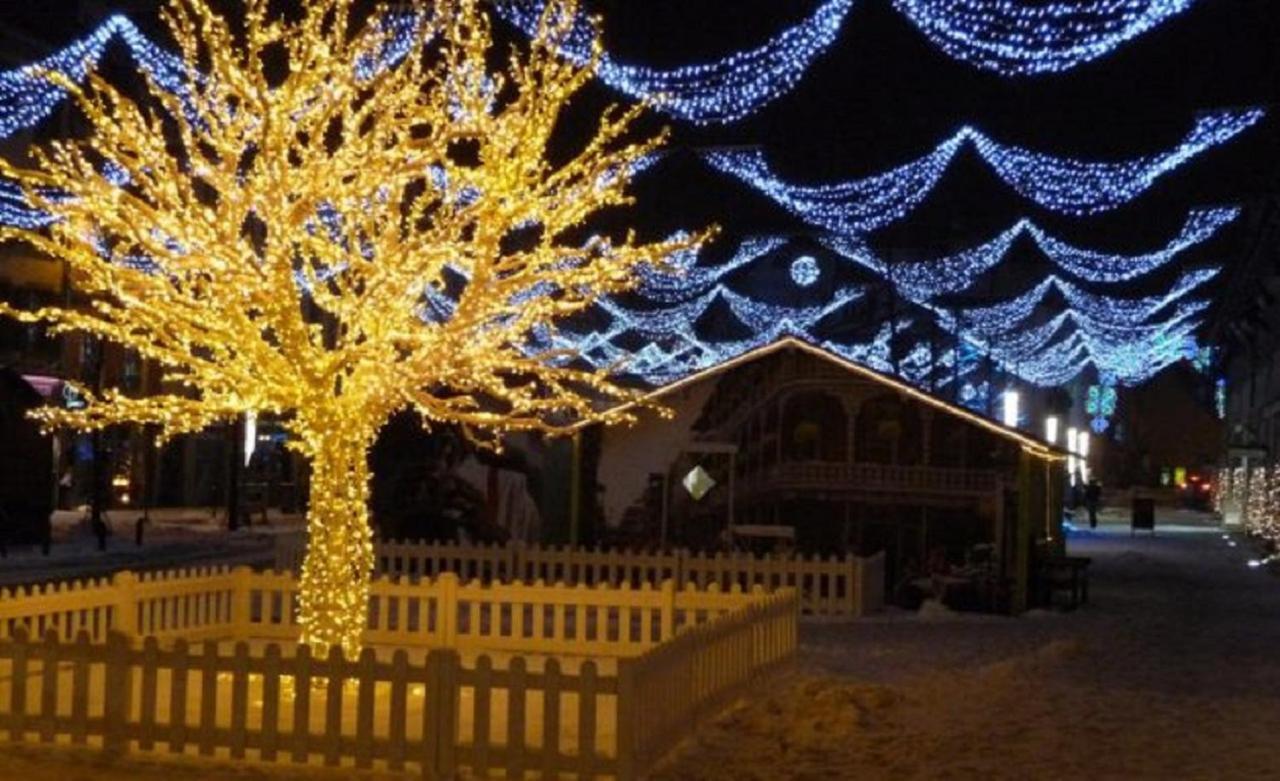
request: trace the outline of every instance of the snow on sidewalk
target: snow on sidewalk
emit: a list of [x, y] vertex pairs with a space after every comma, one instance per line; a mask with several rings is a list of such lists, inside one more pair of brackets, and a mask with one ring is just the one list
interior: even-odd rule
[[47, 557], [35, 546], [12, 546], [0, 561], [0, 586], [101, 577], [125, 569], [141, 571], [201, 566], [249, 564], [268, 564], [272, 561], [274, 535], [296, 530], [301, 520], [293, 516], [272, 515], [271, 525], [256, 525], [228, 533], [224, 524], [206, 508], [168, 508], [151, 511], [150, 522], [144, 530], [144, 546], [135, 545], [134, 528], [140, 510], [110, 510], [105, 517], [111, 529], [106, 552], [100, 551], [83, 512], [59, 511], [53, 515], [53, 542]]
[[1245, 566], [1245, 548], [1229, 548], [1219, 532], [1196, 519], [1179, 519], [1178, 527], [1159, 529], [1156, 537], [1130, 537], [1127, 527], [1109, 526], [1074, 536], [1071, 553], [1093, 557], [1091, 605], [1071, 615], [1037, 611], [1020, 618], [897, 614], [872, 622], [807, 627], [798, 671], [711, 723], [657, 777], [669, 779], [1135, 779], [1276, 779], [1275, 744], [1280, 731], [1280, 580]]

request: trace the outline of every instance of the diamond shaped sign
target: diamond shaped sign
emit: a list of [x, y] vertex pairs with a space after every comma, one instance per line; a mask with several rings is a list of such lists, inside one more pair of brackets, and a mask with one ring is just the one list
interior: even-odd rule
[[682, 480], [682, 484], [695, 501], [701, 500], [717, 483], [699, 464], [693, 468]]

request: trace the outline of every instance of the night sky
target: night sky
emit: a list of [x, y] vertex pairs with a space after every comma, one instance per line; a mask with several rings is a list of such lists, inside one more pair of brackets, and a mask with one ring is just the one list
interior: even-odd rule
[[[999, 140], [1056, 155], [1105, 160], [1157, 153], [1179, 142], [1200, 110], [1261, 105], [1280, 112], [1280, 2], [1269, 0], [1207, 0], [1097, 61], [1051, 76], [1009, 78], [983, 71], [942, 54], [885, 0], [860, 0], [845, 22], [837, 43], [810, 68], [796, 90], [740, 123], [703, 129], [674, 121], [675, 146], [762, 145], [776, 171], [793, 181], [819, 183], [873, 174], [923, 155], [967, 123]], [[1192, 207], [1231, 204], [1245, 206], [1245, 216], [1210, 244], [1185, 254], [1182, 267], [1209, 262], [1242, 267], [1275, 209], [1280, 180], [1280, 121], [1273, 117], [1224, 146], [1209, 151], [1168, 176], [1134, 203], [1094, 218], [1072, 218], [1047, 212], [1020, 198], [990, 173], [971, 150], [962, 153], [922, 209], [873, 237], [877, 249], [931, 256], [986, 241], [1021, 217], [1030, 217], [1059, 237], [1082, 246], [1125, 252], [1148, 251], [1170, 240]], [[618, 60], [662, 66], [692, 63], [754, 46], [811, 13], [818, 0], [594, 0], [587, 5], [604, 16], [607, 47]], [[646, 224], [654, 234], [717, 222], [731, 235], [806, 231], [805, 225], [744, 185], [710, 172], [690, 154], [677, 154], [638, 183]], [[107, 11], [125, 9], [145, 29], [156, 30], [155, 2], [46, 0], [38, 3], [5, 2], [0, 9], [0, 25], [54, 47], [81, 36]], [[991, 295], [1016, 294], [1047, 271], [1024, 246]], [[1148, 283], [1158, 288], [1180, 269], [1173, 268]], [[1219, 287], [1240, 282], [1228, 272]]]

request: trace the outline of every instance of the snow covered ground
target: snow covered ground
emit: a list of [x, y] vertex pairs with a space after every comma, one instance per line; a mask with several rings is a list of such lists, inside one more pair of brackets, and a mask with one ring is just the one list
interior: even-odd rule
[[1018, 619], [960, 616], [942, 610], [892, 615], [870, 622], [805, 627], [802, 660], [793, 674], [712, 722], [658, 777], [670, 779], [1158, 779], [1259, 779], [1280, 777], [1280, 579], [1246, 566], [1246, 547], [1232, 547], [1202, 515], [1163, 512], [1156, 537], [1131, 537], [1127, 527], [1109, 524], [1071, 537], [1071, 553], [1093, 557], [1091, 605], [1073, 614], [1035, 612]]
[[[1280, 578], [1245, 565], [1250, 554], [1243, 545], [1232, 547], [1203, 515], [1161, 512], [1156, 537], [1134, 537], [1110, 515], [1097, 532], [1082, 531], [1070, 540], [1071, 552], [1093, 557], [1091, 605], [1071, 614], [1037, 611], [1017, 619], [956, 615], [943, 610], [894, 614], [854, 624], [809, 625], [802, 630], [803, 649], [797, 669], [705, 725], [657, 776], [664, 779], [1259, 779], [1280, 777], [1276, 748], [1280, 733]], [[168, 763], [138, 757], [110, 762], [94, 754], [48, 753], [29, 748], [0, 748], [0, 778], [28, 781], [210, 780], [351, 778], [350, 771]]]
[[0, 559], [0, 586], [103, 576], [124, 569], [151, 570], [222, 564], [265, 564], [271, 561], [274, 534], [296, 529], [301, 522], [300, 517], [271, 515], [268, 525], [257, 525], [228, 533], [225, 524], [225, 515], [215, 516], [210, 508], [164, 508], [150, 511], [150, 521], [144, 531], [144, 546], [138, 547], [135, 542], [135, 523], [142, 513], [137, 509], [108, 511], [105, 516], [111, 530], [106, 552], [101, 552], [86, 520], [86, 513], [78, 511], [59, 511], [54, 514], [52, 544], [48, 558], [35, 546], [10, 547], [6, 558]]

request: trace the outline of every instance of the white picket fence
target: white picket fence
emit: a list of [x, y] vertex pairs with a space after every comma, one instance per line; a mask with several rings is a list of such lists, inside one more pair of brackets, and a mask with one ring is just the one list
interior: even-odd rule
[[454, 778], [462, 770], [482, 778], [494, 769], [520, 779], [527, 770], [546, 778], [641, 778], [673, 743], [674, 734], [688, 734], [714, 706], [791, 656], [796, 648], [796, 593], [660, 587], [625, 588], [461, 582], [452, 573], [417, 582], [376, 580], [366, 641], [371, 644], [357, 660], [345, 660], [337, 649], [326, 659], [312, 659], [306, 646], [296, 646], [293, 576], [238, 568], [135, 577], [124, 572], [111, 580], [0, 593], [0, 736], [13, 741], [91, 745], [112, 752], [139, 751], [411, 771], [425, 778]]
[[242, 607], [237, 611], [237, 602], [249, 594], [248, 585], [256, 575], [246, 568], [203, 568], [139, 574], [126, 571], [109, 578], [0, 589], [0, 639], [8, 638], [21, 626], [29, 636], [44, 636], [52, 630], [62, 641], [70, 641], [84, 631], [93, 643], [104, 643], [112, 631], [134, 638], [152, 636], [162, 639], [184, 638], [188, 641], [226, 637], [237, 616], [247, 615]]
[[[447, 543], [381, 541], [375, 545], [377, 572], [393, 576], [426, 577], [451, 571], [464, 581], [501, 582], [514, 581], [623, 586], [639, 586], [673, 580], [678, 584], [702, 587], [718, 584], [721, 589], [762, 587], [769, 591], [788, 587], [799, 592], [802, 614], [815, 617], [860, 617], [884, 609], [884, 553], [868, 557], [844, 556], [782, 556], [758, 557], [743, 553], [645, 552], [514, 545], [496, 546]], [[276, 569], [298, 572], [305, 552], [305, 536], [299, 533], [276, 537]]]

